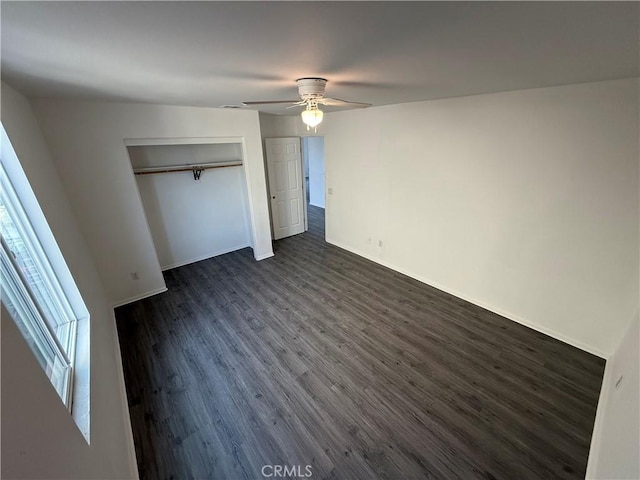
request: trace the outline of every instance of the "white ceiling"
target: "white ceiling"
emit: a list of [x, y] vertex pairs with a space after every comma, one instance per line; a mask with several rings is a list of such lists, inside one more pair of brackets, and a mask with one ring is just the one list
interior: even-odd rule
[[328, 79], [327, 96], [377, 105], [639, 76], [639, 2], [13, 2], [1, 1], [1, 63], [3, 80], [30, 96], [47, 96], [216, 107], [245, 101], [297, 99], [296, 77], [321, 76]]

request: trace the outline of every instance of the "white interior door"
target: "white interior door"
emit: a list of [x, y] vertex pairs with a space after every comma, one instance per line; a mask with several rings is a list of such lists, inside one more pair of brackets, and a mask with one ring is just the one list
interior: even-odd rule
[[296, 136], [286, 138], [269, 138], [265, 140], [266, 148], [268, 176], [274, 239], [278, 239], [305, 232], [304, 209], [304, 197], [302, 181], [302, 166], [300, 148], [300, 139]]

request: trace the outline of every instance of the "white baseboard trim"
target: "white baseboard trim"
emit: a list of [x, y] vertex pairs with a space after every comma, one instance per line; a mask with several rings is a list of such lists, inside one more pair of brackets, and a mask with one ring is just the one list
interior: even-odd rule
[[588, 460], [585, 477], [585, 480], [596, 479], [596, 474], [599, 458], [599, 453], [601, 448], [604, 419], [606, 408], [609, 401], [610, 393], [609, 383], [612, 375], [612, 365], [609, 358], [606, 363], [597, 408], [590, 445]]
[[225, 254], [251, 246], [247, 242], [242, 244], [229, 248], [209, 253], [183, 261], [172, 264], [165, 266], [161, 266], [161, 270], [164, 271], [179, 267], [200, 261], [217, 256]]
[[136, 301], [158, 294], [166, 292], [168, 290], [166, 287], [167, 286], [157, 289], [138, 295], [129, 298], [118, 302], [112, 305], [112, 308], [116, 308]]
[[123, 368], [119, 339], [117, 332], [115, 314], [113, 320], [115, 340], [115, 349], [117, 368], [117, 373], [121, 400], [123, 412], [123, 417], [129, 461], [130, 480], [139, 480], [139, 473], [137, 463], [137, 459], [133, 437], [132, 428], [128, 404]]
[[500, 309], [486, 304], [431, 280], [399, 267], [352, 248], [328, 238], [326, 238], [327, 243], [331, 244], [398, 272], [444, 292], [471, 303], [503, 317], [532, 329], [606, 360], [610, 355], [597, 348], [549, 329]]
[[268, 253], [261, 255], [258, 256], [254, 255], [254, 257], [256, 261], [260, 261], [274, 256], [274, 253], [272, 252], [268, 252]]

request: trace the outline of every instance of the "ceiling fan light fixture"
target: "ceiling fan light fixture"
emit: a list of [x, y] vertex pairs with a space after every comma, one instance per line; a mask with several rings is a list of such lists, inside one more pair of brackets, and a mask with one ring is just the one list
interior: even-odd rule
[[316, 107], [309, 107], [305, 110], [302, 111], [301, 115], [303, 123], [307, 125], [307, 131], [311, 128], [315, 128], [322, 122], [323, 118], [323, 112], [315, 106]]

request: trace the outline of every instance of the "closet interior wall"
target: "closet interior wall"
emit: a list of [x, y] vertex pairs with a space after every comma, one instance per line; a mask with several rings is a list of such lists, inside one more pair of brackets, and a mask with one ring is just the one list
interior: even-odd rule
[[[136, 175], [137, 184], [149, 227], [152, 235], [161, 268], [165, 270], [250, 246], [251, 231], [246, 182], [243, 165], [203, 169], [197, 180], [192, 171], [182, 171]], [[197, 165], [217, 163], [242, 162], [242, 148], [240, 143], [216, 144], [132, 146], [128, 147], [133, 170], [184, 165]]]

